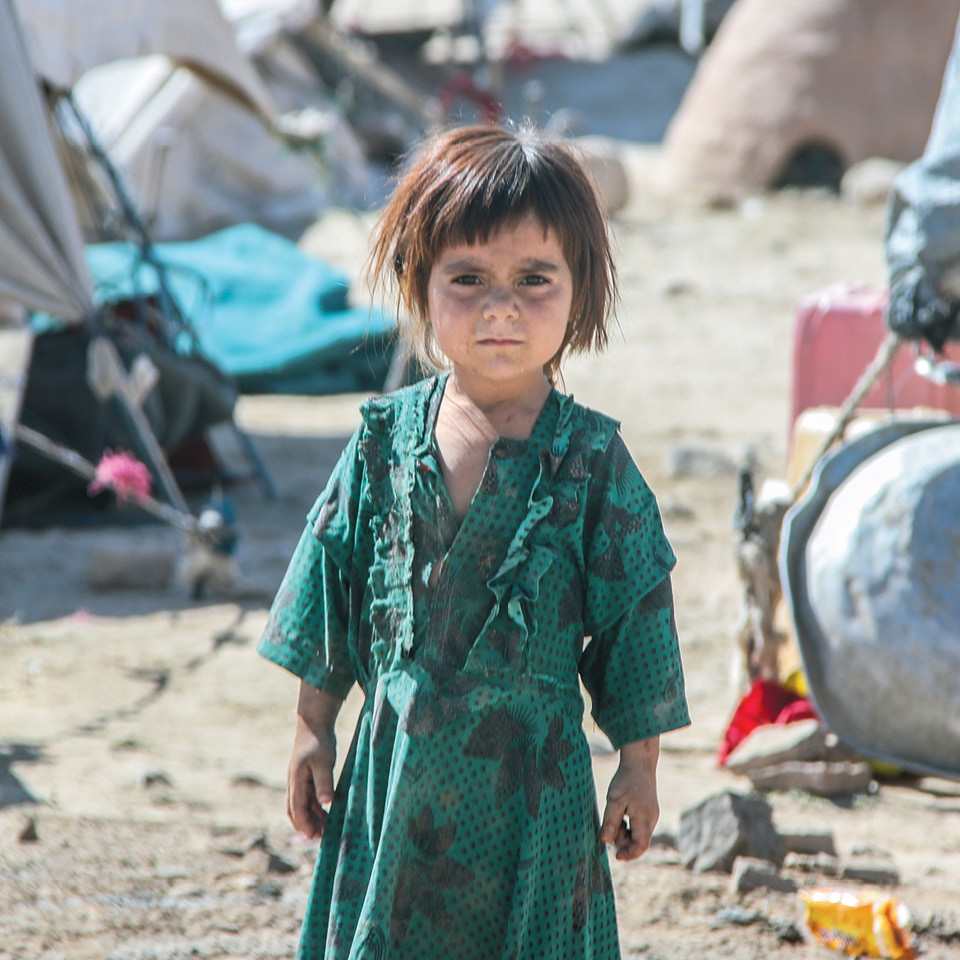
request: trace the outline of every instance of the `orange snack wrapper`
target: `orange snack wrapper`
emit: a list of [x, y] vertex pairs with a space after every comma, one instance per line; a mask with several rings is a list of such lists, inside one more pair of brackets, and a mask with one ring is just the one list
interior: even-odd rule
[[894, 960], [914, 960], [916, 954], [911, 945], [908, 925], [910, 920], [908, 911], [900, 901], [885, 895], [859, 894], [844, 890], [825, 888], [817, 888], [798, 892], [805, 905], [807, 925], [816, 941], [850, 956], [864, 956]]

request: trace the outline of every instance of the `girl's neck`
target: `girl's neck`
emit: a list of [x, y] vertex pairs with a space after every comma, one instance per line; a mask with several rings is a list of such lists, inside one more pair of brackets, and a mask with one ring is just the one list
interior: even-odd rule
[[552, 387], [546, 377], [541, 375], [526, 383], [506, 386], [498, 384], [491, 386], [474, 384], [454, 370], [449, 376], [444, 393], [444, 403], [457, 411], [471, 420], [477, 429], [481, 430], [492, 444], [500, 436], [517, 439], [528, 439]]

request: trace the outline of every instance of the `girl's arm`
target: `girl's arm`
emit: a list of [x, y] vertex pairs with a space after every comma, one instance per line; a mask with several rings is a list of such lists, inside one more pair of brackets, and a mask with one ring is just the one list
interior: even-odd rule
[[321, 837], [328, 813], [324, 807], [329, 807], [334, 795], [333, 773], [336, 756], [335, 720], [344, 700], [301, 681], [297, 709], [297, 725], [287, 779], [287, 811], [290, 821], [297, 830], [313, 839]]
[[609, 784], [600, 835], [602, 842], [615, 845], [617, 860], [630, 860], [638, 858], [648, 849], [659, 815], [656, 772], [659, 754], [659, 736], [627, 743], [621, 747], [619, 768]]

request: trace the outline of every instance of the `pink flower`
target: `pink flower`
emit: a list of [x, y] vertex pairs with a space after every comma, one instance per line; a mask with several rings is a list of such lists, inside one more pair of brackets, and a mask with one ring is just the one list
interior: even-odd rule
[[149, 469], [132, 455], [126, 452], [114, 452], [106, 451], [97, 466], [95, 479], [88, 485], [88, 494], [93, 495], [107, 489], [113, 490], [121, 503], [131, 499], [140, 500], [150, 496], [152, 480]]

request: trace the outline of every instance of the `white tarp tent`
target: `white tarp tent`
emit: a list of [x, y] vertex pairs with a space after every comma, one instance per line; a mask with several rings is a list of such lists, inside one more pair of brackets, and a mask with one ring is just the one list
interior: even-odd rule
[[[93, 311], [93, 293], [83, 257], [83, 242], [69, 189], [53, 144], [47, 111], [42, 99], [11, 0], [0, 0], [0, 133], [0, 306], [7, 305], [0, 313], [15, 315], [26, 310], [46, 311], [77, 321]], [[31, 354], [32, 335], [28, 327], [5, 327], [0, 318], [0, 509], [13, 456], [13, 438]]]
[[247, 107], [164, 56], [151, 56], [104, 65], [86, 73], [73, 89], [74, 100], [117, 170], [154, 240], [190, 240], [234, 223], [253, 222], [293, 238], [312, 222], [328, 201], [315, 160], [293, 151]]
[[[247, 118], [253, 109], [267, 119], [275, 112], [270, 93], [238, 48], [231, 28], [214, 0], [127, 0], [121, 5], [95, 0], [0, 0], [0, 181], [0, 296], [33, 310], [45, 311], [67, 319], [79, 319], [92, 310], [93, 297], [83, 257], [83, 245], [75, 208], [52, 137], [47, 110], [38, 89], [38, 78], [57, 89], [70, 90], [84, 73], [107, 62], [148, 54], [165, 54], [174, 62], [189, 64], [245, 105]], [[255, 129], [270, 137], [251, 117]]]
[[[191, 239], [235, 223], [249, 221], [293, 236], [315, 218], [329, 198], [314, 158], [292, 151], [275, 132], [278, 112], [275, 98], [238, 42], [236, 33], [215, 0], [133, 0], [122, 4], [91, 0], [15, 0], [34, 70], [53, 89], [71, 93], [124, 182], [127, 191], [156, 240]], [[85, 187], [99, 201], [96, 170]]]
[[93, 293], [83, 257], [83, 244], [74, 206], [51, 136], [50, 123], [11, 0], [0, 0], [0, 135], [0, 297], [33, 310], [46, 311], [68, 319], [81, 319], [93, 309]]
[[214, 0], [125, 0], [121, 3], [101, 0], [16, 0], [15, 7], [21, 21], [31, 61], [37, 73], [56, 89], [70, 90], [89, 69], [118, 60], [159, 53], [213, 79], [266, 117], [272, 116], [274, 108], [270, 95], [251, 64], [239, 51], [232, 31]]
[[[44, 311], [75, 324], [92, 317], [95, 310], [92, 285], [84, 257], [84, 245], [73, 199], [55, 146], [49, 114], [13, 0], [0, 1], [0, 241], [0, 315], [26, 311]], [[109, 336], [97, 335], [90, 338], [88, 360], [96, 354], [100, 367], [97, 383], [90, 386], [102, 404], [115, 395], [131, 421], [131, 428], [173, 509], [149, 499], [159, 514], [191, 530], [195, 525], [141, 405], [157, 379], [137, 390]], [[13, 436], [74, 470], [89, 479], [92, 468], [65, 445], [17, 423], [30, 355], [30, 328], [23, 325], [0, 328], [0, 483], [1, 507], [12, 458]], [[78, 401], [76, 397], [52, 396], [66, 408]], [[229, 415], [232, 399], [227, 397], [220, 406]], [[158, 373], [155, 367], [147, 380]], [[88, 382], [92, 371], [88, 361]]]

